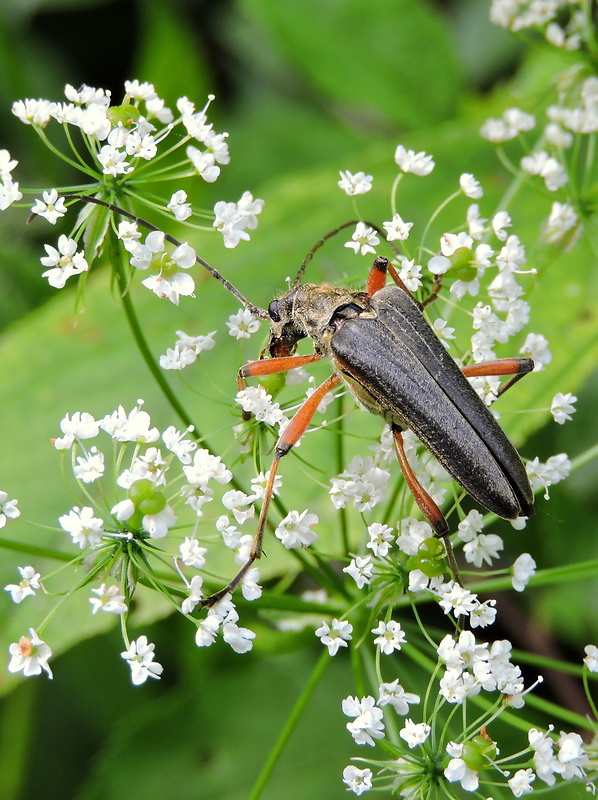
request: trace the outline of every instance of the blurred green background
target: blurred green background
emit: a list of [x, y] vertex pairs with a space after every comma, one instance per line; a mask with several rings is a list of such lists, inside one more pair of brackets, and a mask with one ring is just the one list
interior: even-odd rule
[[[28, 97], [61, 100], [65, 83], [101, 86], [120, 96], [124, 79], [151, 81], [171, 106], [183, 94], [201, 106], [209, 91], [218, 97], [209, 112], [217, 130], [230, 131], [231, 162], [215, 185], [203, 188], [200, 202], [208, 207], [217, 199], [236, 200], [247, 188], [267, 203], [251, 245], [226, 252], [213, 236], [191, 244], [262, 307], [281, 291], [317, 238], [352, 215], [347, 200], [336, 187], [339, 169], [373, 173], [377, 190], [363, 202], [367, 217], [384, 220], [397, 143], [434, 154], [438, 166], [429, 180], [409, 184], [400, 213], [419, 224], [454, 187], [461, 171], [472, 171], [497, 200], [508, 181], [492, 149], [476, 134], [483, 119], [528, 100], [540, 111], [551, 79], [564, 65], [550, 53], [530, 53], [487, 21], [489, 3], [478, 0], [204, 0], [45, 0], [4, 0], [0, 6], [0, 144], [20, 161], [17, 173], [22, 185], [48, 187], [69, 180], [28, 129], [9, 114], [12, 101]], [[121, 642], [110, 620], [90, 620], [84, 597], [61, 611], [46, 635], [56, 652], [53, 681], [15, 679], [0, 671], [0, 799], [19, 800], [35, 791], [48, 800], [176, 796], [180, 800], [241, 800], [245, 798], [321, 651], [312, 632], [280, 635], [257, 610], [244, 609], [242, 621], [259, 632], [252, 654], [237, 657], [221, 644], [203, 652], [194, 647], [190, 627], [149, 602], [138, 613], [165, 669], [163, 680], [134, 690], [119, 656]], [[142, 397], [158, 426], [176, 423], [130, 342], [118, 303], [111, 295], [106, 268], [89, 280], [84, 313], [75, 314], [73, 291], [54, 292], [39, 275], [43, 244], [59, 235], [40, 221], [26, 228], [24, 213], [11, 210], [0, 215], [0, 367], [3, 375], [1, 488], [19, 499], [24, 517], [1, 532], [8, 538], [59, 546], [54, 533], [31, 528], [27, 519], [50, 525], [76, 502], [49, 441], [66, 411], [87, 410], [99, 416]], [[532, 330], [547, 335], [555, 358], [550, 370], [523, 382], [500, 403], [504, 424], [526, 455], [544, 458], [565, 450], [572, 458], [596, 441], [597, 374], [596, 270], [591, 248], [582, 242], [569, 254], [552, 253], [535, 291]], [[349, 660], [343, 653], [332, 661], [262, 797], [296, 799], [345, 797], [340, 774], [352, 755], [361, 755], [344, 728], [339, 702], [353, 690]], [[230, 405], [239, 359], [255, 357], [258, 343], [242, 352], [226, 335], [224, 320], [237, 309], [220, 285], [199, 280], [197, 299], [173, 308], [142, 289], [134, 295], [155, 354], [172, 345], [177, 328], [195, 334], [218, 330], [219, 348], [207, 354], [193, 388], [213, 398], [207, 431], [222, 451], [232, 443]], [[520, 598], [500, 598], [502, 629], [491, 632], [522, 646], [533, 638], [540, 652], [580, 662], [584, 643], [596, 642], [596, 581], [534, 588]], [[556, 489], [524, 534], [501, 522], [494, 529], [506, 535], [507, 561], [527, 549], [543, 567], [596, 558], [596, 467], [589, 464]], [[529, 191], [511, 209], [519, 235], [534, 237], [551, 206], [547, 198]], [[574, 422], [560, 428], [543, 412], [516, 416], [518, 404], [545, 410], [555, 391], [574, 391], [580, 398]], [[287, 506], [318, 510], [330, 502], [325, 491], [296, 467]], [[11, 606], [7, 596], [0, 605], [0, 640], [5, 648], [33, 623], [31, 606]], [[302, 444], [301, 457], [322, 467], [316, 478], [325, 484], [335, 470], [328, 434], [323, 432]], [[355, 275], [355, 265], [337, 251], [314, 264], [313, 279]], [[543, 687], [547, 697], [585, 713], [578, 686], [556, 681]], [[3, 551], [0, 574], [4, 584], [15, 581], [16, 565], [29, 563], [28, 557]], [[274, 542], [268, 546], [267, 573], [294, 565]], [[189, 392], [184, 401], [192, 408], [197, 399]], [[398, 675], [410, 668], [397, 658]], [[380, 423], [369, 420], [375, 437]]]

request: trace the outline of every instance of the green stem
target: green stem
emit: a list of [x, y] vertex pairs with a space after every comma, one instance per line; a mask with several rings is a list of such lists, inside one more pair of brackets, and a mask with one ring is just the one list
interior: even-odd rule
[[[144, 335], [131, 298], [127, 278], [114, 239], [114, 234], [109, 235], [109, 246], [111, 250], [111, 262], [116, 265], [115, 272], [120, 295], [126, 318], [133, 337], [142, 357], [154, 379], [174, 411], [186, 427], [193, 427], [192, 435], [197, 440], [203, 439], [200, 432], [179, 401], [154, 358]], [[204, 443], [205, 447], [211, 452], [209, 446]]]
[[314, 669], [296, 702], [291, 712], [254, 785], [249, 796], [248, 800], [258, 800], [271, 776], [278, 761], [292, 734], [314, 691], [331, 660], [329, 653], [326, 649], [321, 655]]

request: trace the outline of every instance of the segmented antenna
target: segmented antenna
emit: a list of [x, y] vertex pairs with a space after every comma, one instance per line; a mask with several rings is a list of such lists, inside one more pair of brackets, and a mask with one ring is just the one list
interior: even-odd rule
[[[180, 246], [181, 242], [146, 220], [135, 215], [115, 205], [92, 196], [67, 194], [66, 198], [94, 204], [105, 207], [117, 214], [127, 218], [152, 231], [159, 231], [164, 233], [165, 239], [176, 247]], [[196, 254], [196, 262], [202, 266], [230, 292], [241, 304], [245, 308], [255, 317], [266, 320], [270, 318], [267, 311], [249, 302], [240, 291], [217, 270], [202, 258]]]
[[[385, 238], [385, 232], [375, 224], [371, 222], [360, 220], [352, 220], [342, 224], [338, 227], [324, 235], [312, 248], [302, 263], [292, 284], [292, 288], [297, 288], [305, 272], [307, 266], [312, 259], [315, 253], [331, 238], [346, 228], [357, 225], [360, 222], [373, 229], [383, 237]], [[399, 252], [393, 247], [397, 253]]]

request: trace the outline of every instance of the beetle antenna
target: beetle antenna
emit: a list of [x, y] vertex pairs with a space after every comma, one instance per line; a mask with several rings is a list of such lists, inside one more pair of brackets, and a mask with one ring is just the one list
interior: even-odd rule
[[[338, 227], [324, 235], [312, 248], [305, 258], [297, 273], [291, 288], [296, 288], [300, 283], [307, 266], [312, 259], [315, 253], [331, 238], [346, 228], [356, 225], [359, 222], [364, 222], [361, 220], [352, 220], [342, 224]], [[374, 230], [385, 238], [385, 232], [372, 222], [366, 221], [363, 223]]]
[[[196, 254], [196, 262], [202, 266], [228, 290], [241, 304], [245, 308], [255, 317], [262, 319], [270, 319], [267, 311], [249, 302], [240, 291], [217, 270], [202, 258]], [[71, 199], [103, 206], [120, 215], [132, 220], [138, 224], [152, 231], [161, 231], [161, 229], [146, 220], [135, 215], [113, 204], [104, 201], [96, 197], [84, 195], [78, 195], [68, 194], [67, 197]], [[163, 231], [165, 239], [176, 247], [180, 246], [181, 242]], [[34, 215], [27, 220], [30, 221]]]

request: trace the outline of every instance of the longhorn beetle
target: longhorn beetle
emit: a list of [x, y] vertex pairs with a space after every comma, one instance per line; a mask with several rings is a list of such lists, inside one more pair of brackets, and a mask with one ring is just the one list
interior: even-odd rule
[[[266, 310], [252, 304], [215, 269], [198, 256], [196, 260], [226, 287], [254, 316], [270, 321], [270, 339], [260, 358], [241, 367], [237, 378], [240, 391], [248, 378], [282, 373], [329, 357], [334, 373], [304, 401], [278, 439], [249, 558], [227, 585], [199, 603], [205, 608], [213, 605], [238, 587], [254, 562], [262, 556], [264, 532], [279, 462], [305, 433], [324, 395], [343, 382], [363, 408], [382, 417], [390, 425], [398, 460], [409, 490], [437, 536], [444, 539], [450, 566], [457, 577], [458, 571], [448, 536], [449, 527], [438, 505], [419, 483], [406, 458], [402, 433], [409, 427], [459, 485], [483, 506], [506, 520], [534, 514], [534, 496], [521, 457], [467, 378], [482, 376], [513, 376], [499, 389], [499, 395], [535, 367], [532, 358], [507, 358], [473, 364], [459, 369], [423, 315], [423, 306], [412, 296], [387, 258], [376, 257], [363, 292], [325, 284], [300, 283], [305, 267], [315, 251], [330, 237], [355, 222], [346, 223], [321, 239], [304, 261], [289, 292], [271, 302]], [[159, 230], [146, 221], [97, 198], [71, 194], [71, 198], [102, 205], [153, 230]], [[308, 355], [295, 355], [299, 340], [311, 337], [315, 352]], [[165, 238], [177, 247], [180, 243], [166, 233]], [[396, 285], [385, 285], [389, 274]]]
[[[240, 368], [238, 379], [239, 390], [245, 388], [245, 379], [281, 373], [329, 357], [334, 372], [301, 406], [278, 439], [250, 555], [235, 577], [222, 589], [201, 602], [201, 606], [211, 606], [235, 589], [262, 552], [263, 536], [279, 463], [306, 431], [324, 394], [343, 382], [363, 408], [384, 418], [391, 428], [398, 460], [409, 489], [438, 537], [444, 538], [451, 568], [458, 575], [455, 559], [448, 541], [448, 525], [438, 505], [419, 483], [405, 456], [402, 433], [409, 427], [453, 478], [480, 504], [506, 520], [534, 514], [533, 494], [525, 469], [516, 449], [466, 378], [481, 376], [514, 376], [502, 386], [499, 394], [535, 367], [530, 358], [506, 358], [459, 368], [424, 317], [421, 305], [414, 299], [387, 258], [377, 257], [370, 271], [365, 290], [356, 292], [326, 284], [300, 284], [306, 259], [290, 291], [270, 303], [266, 317], [270, 323], [270, 338], [261, 358]], [[313, 342], [314, 354], [295, 355], [298, 341], [308, 336]], [[396, 285], [385, 285], [388, 273]]]

